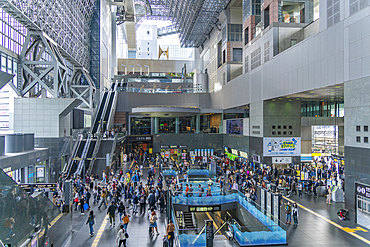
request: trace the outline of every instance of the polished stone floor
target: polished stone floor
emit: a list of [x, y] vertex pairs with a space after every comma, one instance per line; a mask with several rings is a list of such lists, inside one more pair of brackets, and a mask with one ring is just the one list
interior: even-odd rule
[[[358, 231], [354, 231], [354, 236], [340, 228], [344, 227], [348, 227], [349, 231], [359, 226], [352, 222], [339, 220], [335, 213], [340, 209], [344, 207], [344, 203], [334, 203], [331, 205], [327, 205], [324, 197], [314, 197], [310, 195], [304, 194], [303, 198], [297, 198], [294, 194], [287, 199], [295, 201], [305, 208], [299, 208], [299, 226], [289, 225], [287, 230], [288, 244], [290, 246], [369, 246], [370, 234], [369, 229], [361, 228], [368, 232]], [[85, 224], [87, 215], [81, 215], [76, 211], [72, 212], [73, 232], [71, 239], [63, 245], [72, 247], [103, 246], [118, 246], [115, 242], [118, 229], [118, 222], [115, 228], [111, 228], [106, 219], [106, 210], [99, 210], [95, 204], [92, 207], [96, 215], [95, 236], [90, 237], [89, 232], [89, 227]], [[128, 232], [130, 236], [127, 242], [127, 246], [135, 246], [141, 247], [146, 246], [150, 247], [163, 246], [162, 240], [165, 233], [165, 214], [159, 214], [158, 227], [160, 234], [158, 237], [151, 237], [148, 231], [149, 227], [149, 221], [146, 215], [133, 215], [128, 226]], [[238, 246], [219, 236], [214, 242], [214, 246]], [[57, 236], [55, 232], [63, 232], [59, 225], [59, 229], [52, 228], [50, 231], [51, 241], [58, 242], [53, 238], [54, 233]], [[285, 217], [283, 209], [281, 218], [285, 223]], [[130, 164], [123, 165], [127, 168]]]

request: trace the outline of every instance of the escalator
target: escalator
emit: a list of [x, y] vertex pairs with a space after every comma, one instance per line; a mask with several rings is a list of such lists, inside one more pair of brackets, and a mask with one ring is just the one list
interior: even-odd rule
[[90, 164], [93, 158], [93, 154], [95, 146], [97, 142], [97, 140], [91, 140], [88, 151], [86, 156], [85, 165], [84, 163], [85, 167], [85, 172], [88, 171]]
[[[70, 178], [76, 171], [78, 167], [79, 162], [78, 160], [74, 160], [73, 162], [72, 160], [72, 165], [70, 169], [68, 174], [68, 178]], [[79, 159], [82, 155], [82, 151], [83, 152], [85, 146], [86, 140], [81, 140], [78, 147], [77, 152], [75, 157], [79, 157]]]
[[192, 213], [188, 212], [184, 212], [183, 214], [185, 226], [186, 229], [190, 229], [194, 228], [195, 230], [195, 227], [193, 223]]
[[103, 121], [105, 121], [107, 123], [109, 119], [113, 103], [115, 94], [117, 93], [113, 91], [113, 92], [110, 93], [110, 95], [107, 107], [105, 113], [105, 117], [104, 115]]
[[93, 134], [97, 133], [98, 130], [99, 122], [101, 119], [105, 105], [107, 99], [108, 93], [109, 92], [104, 92], [103, 97], [100, 103], [99, 108], [97, 112], [97, 114], [94, 120], [94, 122], [93, 126], [91, 130], [92, 135]]

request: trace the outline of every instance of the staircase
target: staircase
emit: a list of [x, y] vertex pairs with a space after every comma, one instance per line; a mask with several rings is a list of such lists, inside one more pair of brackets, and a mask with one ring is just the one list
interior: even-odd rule
[[192, 213], [188, 212], [184, 212], [183, 214], [184, 218], [185, 228], [188, 229], [193, 229], [191, 228], [195, 229], [195, 227], [193, 223]]

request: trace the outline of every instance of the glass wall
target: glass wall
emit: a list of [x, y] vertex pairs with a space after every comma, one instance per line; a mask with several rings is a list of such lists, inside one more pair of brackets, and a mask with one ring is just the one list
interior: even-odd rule
[[180, 117], [179, 120], [179, 132], [182, 133], [194, 133], [196, 130], [196, 120], [195, 116], [189, 116], [187, 117]]
[[301, 116], [304, 117], [344, 117], [344, 101], [303, 101], [301, 104]]
[[221, 114], [217, 114], [212, 113], [208, 114], [204, 114], [200, 115], [200, 131], [206, 133], [219, 133], [219, 127], [221, 123]]
[[176, 122], [175, 118], [161, 118], [160, 116], [159, 121], [159, 133], [175, 133], [175, 130]]
[[146, 135], [151, 134], [151, 118], [149, 117], [131, 117], [131, 135]]
[[304, 14], [305, 10], [305, 6], [303, 2], [284, 1], [281, 5], [281, 14], [282, 14], [280, 22], [291, 23], [303, 23], [305, 22], [305, 18]]
[[312, 126], [312, 152], [315, 153], [320, 153], [337, 154], [338, 152], [338, 126]]

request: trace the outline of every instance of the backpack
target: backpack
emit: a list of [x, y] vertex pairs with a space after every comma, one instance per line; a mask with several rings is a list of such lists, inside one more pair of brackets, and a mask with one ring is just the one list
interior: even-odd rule
[[124, 224], [128, 224], [130, 221], [129, 222], [129, 217], [128, 216], [124, 216], [123, 221]]
[[125, 238], [128, 239], [129, 237], [128, 233], [126, 231], [125, 236]]

